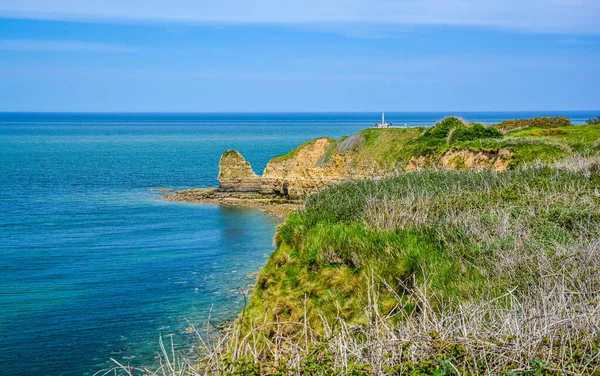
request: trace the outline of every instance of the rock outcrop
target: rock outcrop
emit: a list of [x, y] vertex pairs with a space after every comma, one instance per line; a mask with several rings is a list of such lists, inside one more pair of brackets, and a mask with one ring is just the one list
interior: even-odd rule
[[244, 193], [248, 192], [257, 193], [261, 192], [261, 178], [255, 174], [249, 162], [246, 161], [240, 153], [234, 150], [227, 150], [221, 157], [219, 165], [219, 173], [218, 178], [220, 185], [220, 189], [225, 192], [239, 192]]
[[440, 159], [440, 161], [443, 168], [448, 169], [466, 169], [478, 171], [492, 169], [498, 171], [503, 171], [507, 170], [509, 164], [513, 153], [510, 148], [504, 148], [497, 150], [472, 150], [461, 148], [448, 150]]
[[[495, 148], [476, 146], [480, 142], [474, 141], [470, 146], [466, 140], [460, 145], [454, 145], [445, 134], [437, 135], [444, 125], [443, 121], [424, 132], [423, 128], [365, 129], [351, 136], [335, 140], [325, 137], [315, 139], [305, 143], [286, 154], [275, 157], [268, 163], [261, 176], [256, 175], [250, 165], [237, 151], [229, 150], [222, 155], [219, 167], [219, 192], [230, 193], [250, 193], [265, 196], [272, 196], [295, 200], [305, 197], [327, 186], [347, 181], [378, 178], [401, 173], [429, 168], [449, 170], [466, 169], [477, 171], [490, 169], [500, 171], [506, 170], [514, 160], [516, 151], [511, 147], [506, 146]], [[489, 139], [497, 140], [493, 134]], [[482, 125], [482, 132], [488, 130]], [[470, 136], [482, 136], [478, 133]], [[515, 144], [517, 149], [522, 146]]]
[[268, 163], [262, 175], [262, 194], [274, 193], [287, 196], [293, 199], [303, 197], [325, 186], [333, 184], [342, 180], [345, 172], [341, 169], [335, 169], [334, 164], [321, 167], [317, 164], [334, 141], [327, 138], [321, 138], [310, 142], [297, 149], [293, 155], [275, 158]]
[[268, 195], [274, 194], [292, 199], [302, 198], [319, 189], [342, 181], [351, 177], [351, 169], [345, 167], [343, 157], [338, 154], [324, 164], [323, 158], [330, 147], [335, 144], [334, 140], [327, 138], [319, 138], [302, 145], [288, 154], [274, 158], [267, 164], [262, 176], [257, 176], [252, 169], [251, 165], [237, 151], [229, 150], [222, 155], [219, 166], [219, 176], [220, 190], [224, 192], [257, 193]]
[[261, 177], [257, 176], [253, 171], [250, 165], [237, 151], [229, 150], [223, 154], [219, 167], [219, 176], [220, 188], [221, 192], [259, 193], [265, 195], [273, 195], [284, 196], [293, 200], [299, 199], [330, 185], [346, 181], [380, 176], [385, 174], [384, 170], [375, 163], [359, 163], [352, 152], [354, 146], [364, 144], [362, 137], [354, 136], [338, 143], [330, 138], [318, 138], [304, 144], [287, 154], [273, 158], [267, 165]]

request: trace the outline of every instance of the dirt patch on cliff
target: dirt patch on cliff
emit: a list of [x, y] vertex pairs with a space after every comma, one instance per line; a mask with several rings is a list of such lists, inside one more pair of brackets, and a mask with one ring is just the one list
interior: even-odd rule
[[406, 166], [405, 171], [417, 171], [426, 168], [432, 168], [436, 167], [449, 170], [465, 169], [477, 171], [492, 169], [498, 171], [506, 171], [512, 158], [513, 152], [511, 148], [504, 148], [497, 150], [474, 150], [461, 148], [457, 148], [446, 151], [441, 157], [419, 156], [411, 158]]

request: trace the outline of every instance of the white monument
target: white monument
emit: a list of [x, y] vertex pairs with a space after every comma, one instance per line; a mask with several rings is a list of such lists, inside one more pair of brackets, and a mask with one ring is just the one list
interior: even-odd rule
[[391, 125], [391, 121], [390, 123], [386, 123], [385, 121], [385, 117], [383, 111], [382, 113], [382, 119], [381, 123], [377, 123], [373, 126], [376, 128], [389, 128]]

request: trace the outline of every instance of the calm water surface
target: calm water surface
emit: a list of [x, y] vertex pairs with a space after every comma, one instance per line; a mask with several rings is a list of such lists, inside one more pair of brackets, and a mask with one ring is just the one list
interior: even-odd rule
[[[184, 332], [189, 323], [203, 325], [211, 307], [216, 322], [234, 318], [245, 301], [239, 291], [253, 282], [246, 276], [263, 265], [273, 248], [272, 242], [277, 220], [256, 210], [165, 202], [150, 188], [161, 187], [181, 188], [215, 186], [220, 154], [230, 148], [239, 150], [259, 174], [272, 156], [285, 153], [301, 143], [318, 136], [338, 137], [351, 134], [378, 121], [381, 114], [0, 114], [0, 330], [2, 334], [0, 353], [1, 372], [10, 375], [85, 375], [106, 367], [110, 357], [132, 365], [152, 364], [160, 335], [172, 335], [176, 344], [185, 349], [194, 339]], [[458, 113], [470, 120], [490, 123], [505, 119], [536, 115], [564, 115], [579, 123], [598, 114], [587, 112], [570, 113]], [[421, 125], [430, 124], [450, 113], [388, 113], [385, 117], [397, 124]]]

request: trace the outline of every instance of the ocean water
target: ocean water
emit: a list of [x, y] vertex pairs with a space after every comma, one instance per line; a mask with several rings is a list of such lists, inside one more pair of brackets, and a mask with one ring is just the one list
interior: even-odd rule
[[[183, 188], [216, 186], [219, 155], [230, 147], [238, 150], [250, 161], [257, 173], [261, 173], [269, 159], [315, 137], [349, 135], [378, 121], [381, 115], [374, 113], [280, 114], [34, 114], [0, 113], [0, 365], [0, 373], [10, 375], [89, 375], [110, 365], [110, 358], [136, 366], [153, 364], [160, 335], [171, 338], [183, 350], [193, 344], [195, 336], [184, 333], [189, 324], [204, 325], [209, 311], [215, 323], [233, 319], [243, 306], [245, 297], [239, 293], [253, 281], [247, 275], [263, 266], [273, 248], [272, 240], [278, 220], [254, 209], [166, 202], [153, 187]], [[470, 120], [489, 123], [512, 118], [562, 115], [580, 123], [598, 112], [547, 112], [543, 113], [456, 113]], [[397, 124], [428, 125], [451, 113], [388, 113], [385, 118]]]

